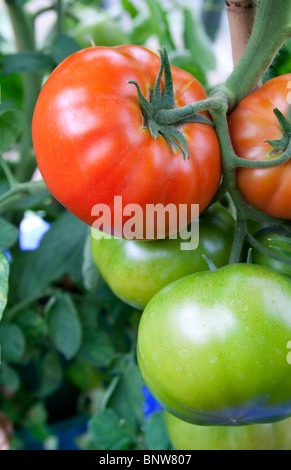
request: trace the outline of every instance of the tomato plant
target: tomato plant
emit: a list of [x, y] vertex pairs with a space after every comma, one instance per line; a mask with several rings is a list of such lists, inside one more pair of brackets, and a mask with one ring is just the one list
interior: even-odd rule
[[144, 242], [113, 238], [94, 238], [94, 228], [91, 237], [91, 246], [93, 259], [98, 269], [115, 294], [124, 301], [138, 308], [143, 309], [154, 295], [164, 287], [175, 280], [198, 271], [208, 270], [208, 266], [203, 254], [212, 260], [216, 266], [220, 267], [228, 263], [234, 228], [234, 220], [227, 210], [217, 203], [201, 215], [199, 229], [199, 245], [197, 249], [187, 251], [181, 250], [181, 238]]
[[[260, 265], [265, 266], [284, 275], [291, 276], [291, 265], [286, 261], [276, 259], [266, 255], [259, 251], [255, 249], [252, 252], [252, 259], [253, 263]], [[257, 236], [257, 239], [262, 245], [272, 250], [273, 252], [278, 254], [283, 253], [290, 257], [291, 251], [290, 243], [285, 237], [280, 234], [269, 234]]]
[[[187, 223], [191, 223], [191, 204], [198, 204], [201, 212], [209, 204], [219, 186], [221, 175], [221, 165], [219, 144], [214, 129], [208, 124], [200, 122], [181, 124], [183, 128], [181, 132], [174, 131], [175, 138], [186, 139], [191, 157], [184, 161], [169, 143], [178, 145], [171, 136], [168, 142], [160, 135], [154, 139], [142, 114], [135, 87], [127, 81], [136, 81], [145, 96], [153, 92], [159, 68], [159, 59], [154, 53], [137, 46], [120, 46], [115, 48], [93, 47], [73, 54], [54, 70], [42, 89], [35, 109], [32, 129], [34, 146], [39, 168], [48, 187], [57, 200], [88, 225], [95, 223], [100, 211], [93, 215], [92, 210], [96, 204], [104, 204], [111, 212], [102, 227], [105, 232], [122, 237], [124, 224], [132, 217], [124, 214], [124, 208], [130, 204], [137, 204], [142, 210], [141, 220], [137, 221], [141, 239], [145, 237], [145, 226], [146, 204], [176, 205], [187, 204]], [[180, 106], [207, 98], [204, 89], [194, 77], [182, 70], [172, 67], [174, 90], [171, 100]], [[122, 213], [119, 221], [115, 218], [114, 196], [122, 197]], [[154, 96], [160, 93], [158, 82]]]
[[[274, 112], [275, 107], [288, 119], [290, 107], [288, 96], [290, 91], [291, 73], [275, 78], [266, 83], [255, 92], [241, 101], [229, 118], [229, 128], [235, 152], [242, 159], [264, 161], [280, 157], [287, 146], [280, 147], [279, 140], [285, 137], [282, 127]], [[291, 162], [268, 169], [254, 168], [238, 168], [237, 173], [237, 182], [240, 190], [247, 202], [266, 213], [274, 217], [286, 219], [291, 219], [291, 209], [290, 205], [291, 191], [289, 183], [291, 171]]]
[[291, 283], [286, 277], [262, 267], [244, 264], [225, 266], [214, 272], [190, 275], [167, 286], [152, 299], [143, 313], [139, 327], [137, 350], [139, 365], [146, 383], [163, 407], [176, 416], [193, 424], [216, 425], [241, 425], [280, 420], [291, 414], [290, 386], [291, 382], [290, 367], [287, 362], [287, 344], [291, 336], [291, 325], [288, 313], [291, 305]]
[[200, 426], [192, 425], [175, 417], [169, 413], [165, 413], [165, 420], [167, 429], [171, 442], [176, 450], [250, 450], [288, 450], [291, 446], [291, 420], [289, 419], [276, 423], [260, 424], [238, 427], [216, 426]]
[[[290, 56], [288, 41], [291, 35], [291, 2], [267, 0], [204, 1], [210, 9], [199, 18], [192, 8], [170, 0], [149, 0], [113, 2], [52, 1], [43, 6], [19, 0], [5, 0], [0, 3], [0, 74], [2, 91], [0, 109], [0, 331], [1, 360], [0, 375], [0, 436], [4, 435], [5, 447], [35, 449], [35, 438], [45, 449], [66, 448], [58, 429], [80, 423], [78, 446], [90, 450], [170, 450], [162, 411], [149, 415], [149, 392], [139, 371], [163, 407], [183, 419], [208, 426], [182, 425], [199, 433], [193, 448], [258, 447], [290, 447], [288, 431], [284, 440], [280, 439], [291, 412], [290, 389], [291, 339], [290, 312], [290, 212], [288, 179], [291, 157], [291, 128], [289, 112], [289, 76], [275, 77], [288, 71]], [[188, 205], [184, 228], [193, 218], [188, 207], [195, 202], [201, 206], [200, 245], [196, 251], [180, 250], [183, 240], [168, 239], [147, 241], [143, 209], [149, 205], [172, 209], [180, 220], [180, 204]], [[214, 47], [200, 27], [204, 24], [210, 33], [213, 17], [224, 4], [228, 12], [235, 68], [225, 80], [220, 75]], [[37, 248], [24, 252], [23, 235], [29, 225], [38, 230], [40, 220], [50, 226]], [[87, 29], [95, 11], [106, 21], [106, 31], [100, 23], [97, 38]], [[175, 447], [193, 447], [181, 427], [177, 440], [170, 434]], [[108, 240], [91, 240], [90, 225], [107, 232]], [[99, 46], [118, 41], [117, 47], [92, 47], [82, 50], [74, 38], [88, 47], [92, 38]], [[41, 27], [52, 12], [51, 30]], [[168, 222], [164, 235], [178, 234]], [[125, 225], [134, 236], [121, 239]], [[133, 46], [121, 46], [126, 39], [119, 28], [119, 24]], [[134, 202], [142, 212], [131, 218]], [[149, 228], [159, 229], [158, 220], [149, 223]], [[261, 430], [273, 432], [263, 436], [258, 444]]]

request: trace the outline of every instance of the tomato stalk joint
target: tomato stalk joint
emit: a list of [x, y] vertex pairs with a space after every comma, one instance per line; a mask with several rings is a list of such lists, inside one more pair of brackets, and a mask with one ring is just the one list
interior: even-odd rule
[[[186, 118], [184, 108], [178, 108], [174, 109], [174, 93], [172, 75], [169, 61], [167, 53], [164, 46], [160, 52], [161, 62], [159, 72], [153, 90], [150, 90], [148, 99], [144, 97], [137, 82], [130, 80], [128, 83], [136, 85], [141, 111], [142, 111], [144, 127], [149, 129], [153, 138], [157, 139], [159, 134], [172, 146], [182, 153], [184, 160], [190, 157], [190, 155], [186, 139], [183, 134], [181, 127], [185, 124], [190, 122], [201, 123], [213, 126], [212, 121], [203, 116], [195, 113], [195, 102], [191, 107], [190, 111], [186, 109]], [[202, 111], [209, 109], [209, 102], [204, 105], [200, 106]], [[164, 73], [164, 90], [160, 89], [163, 75]]]

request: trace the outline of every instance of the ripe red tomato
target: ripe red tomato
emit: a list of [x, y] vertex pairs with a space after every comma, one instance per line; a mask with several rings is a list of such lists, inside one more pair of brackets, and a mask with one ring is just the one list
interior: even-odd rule
[[[274, 113], [276, 106], [287, 118], [289, 111], [288, 94], [290, 93], [291, 73], [276, 78], [266, 83], [257, 91], [244, 99], [237, 107], [231, 115], [229, 121], [229, 126], [231, 137], [236, 154], [243, 159], [262, 161], [272, 158], [277, 158], [283, 154], [279, 151], [275, 152], [272, 146], [263, 140], [274, 140], [283, 138], [282, 129]], [[239, 168], [237, 172], [237, 181], [239, 189], [248, 203], [274, 217], [291, 219], [291, 187], [290, 183], [291, 177], [291, 160], [289, 162], [272, 168], [264, 169], [253, 169]]]
[[[151, 95], [159, 69], [160, 61], [157, 55], [141, 47], [135, 46], [119, 46], [115, 48], [103, 47], [94, 47], [82, 50], [70, 56], [54, 70], [42, 89], [35, 109], [32, 132], [35, 151], [39, 168], [50, 191], [59, 202], [87, 224], [92, 225], [97, 217], [90, 212], [96, 204], [105, 204], [110, 208], [112, 224], [103, 224], [103, 231], [122, 237], [123, 226], [133, 215], [123, 214], [122, 220], [114, 220], [114, 230], [112, 230], [114, 213], [114, 196], [122, 196], [122, 208], [131, 204], [137, 204], [142, 208], [144, 217], [146, 204], [160, 204], [167, 205], [173, 203], [176, 207], [180, 204], [199, 204], [201, 213], [210, 202], [218, 188], [221, 176], [221, 163], [219, 143], [214, 129], [209, 125], [202, 123], [186, 123], [180, 129], [188, 143], [190, 158], [186, 160], [165, 141], [161, 135], [155, 140], [144, 123], [135, 86], [128, 84], [129, 80], [136, 80], [145, 96]], [[205, 99], [207, 94], [201, 84], [190, 74], [175, 67], [171, 67], [174, 85], [175, 105], [179, 106]], [[187, 223], [191, 222], [189, 210]]]

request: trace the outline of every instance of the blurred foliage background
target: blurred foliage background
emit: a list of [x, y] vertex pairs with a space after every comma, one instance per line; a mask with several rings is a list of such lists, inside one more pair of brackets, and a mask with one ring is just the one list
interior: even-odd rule
[[[208, 91], [216, 84], [223, 81], [232, 69], [230, 38], [223, 0], [188, 1], [162, 0], [74, 1], [0, 0], [0, 73], [1, 93], [0, 116], [0, 319], [1, 364], [0, 369], [0, 427], [3, 413], [15, 429], [10, 444], [13, 449], [170, 449], [171, 445], [164, 425], [163, 412], [145, 388], [137, 366], [135, 354], [137, 327], [141, 313], [125, 305], [113, 295], [93, 265], [89, 245], [89, 229], [55, 201], [45, 188], [37, 184], [41, 179], [36, 166], [31, 139], [31, 123], [34, 107], [42, 85], [54, 68], [70, 54], [91, 44], [111, 46], [128, 43], [142, 45], [155, 51], [165, 44], [171, 63], [188, 71], [197, 77]], [[291, 46], [287, 42], [264, 79], [291, 71]], [[28, 184], [35, 183], [35, 190], [26, 189]]]

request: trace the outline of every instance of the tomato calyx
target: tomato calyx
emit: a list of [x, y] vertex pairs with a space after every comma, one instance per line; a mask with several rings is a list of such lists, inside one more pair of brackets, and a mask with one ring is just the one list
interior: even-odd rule
[[[186, 117], [179, 116], [179, 108], [174, 109], [175, 103], [172, 75], [169, 61], [167, 53], [164, 46], [160, 52], [161, 62], [159, 72], [153, 89], [149, 95], [149, 99], [144, 97], [137, 82], [130, 80], [128, 83], [135, 85], [137, 90], [140, 105], [143, 117], [143, 125], [150, 130], [152, 136], [155, 140], [160, 135], [175, 149], [181, 152], [184, 160], [190, 157], [188, 145], [185, 137], [178, 127], [190, 122], [195, 123], [201, 123], [213, 126], [212, 121], [196, 113]], [[165, 83], [163, 92], [161, 89], [161, 84], [163, 73]]]
[[291, 159], [291, 124], [277, 107], [274, 110], [274, 114], [275, 114], [282, 129], [283, 133], [283, 137], [282, 139], [274, 140], [269, 140], [267, 139], [263, 142], [266, 142], [270, 144], [274, 149], [270, 156], [274, 156], [278, 154], [278, 153], [285, 152], [289, 154]]

